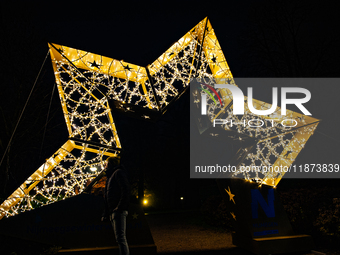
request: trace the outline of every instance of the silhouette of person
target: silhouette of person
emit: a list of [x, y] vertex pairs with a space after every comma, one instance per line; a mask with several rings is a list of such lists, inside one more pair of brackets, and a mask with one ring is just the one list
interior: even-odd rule
[[109, 157], [105, 163], [105, 170], [107, 179], [104, 191], [104, 195], [105, 207], [103, 216], [102, 221], [110, 219], [115, 234], [116, 240], [118, 244], [120, 255], [129, 255], [129, 249], [126, 237], [126, 218], [128, 214], [129, 199], [130, 193], [130, 187], [127, 175], [126, 169], [120, 163], [120, 157]]

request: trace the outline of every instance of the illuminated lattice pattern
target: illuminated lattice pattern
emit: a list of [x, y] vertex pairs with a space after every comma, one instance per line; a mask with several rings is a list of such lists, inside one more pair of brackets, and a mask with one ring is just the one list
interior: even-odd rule
[[71, 65], [67, 65], [56, 61], [54, 66], [56, 70], [55, 74], [57, 78], [59, 92], [61, 99], [68, 129], [70, 137], [80, 139], [84, 141], [89, 141], [96, 142], [108, 146], [120, 147], [119, 139], [118, 138], [107, 98], [97, 89], [98, 85], [94, 84]]
[[[111, 110], [113, 101], [115, 108], [149, 119], [148, 111], [164, 112], [167, 106], [184, 92], [188, 86], [191, 78], [196, 77], [209, 81], [216, 77], [232, 78], [230, 71], [214, 32], [208, 19], [204, 19], [175, 43], [157, 59], [147, 67], [140, 66], [87, 52], [56, 44], [49, 44], [50, 52], [63, 112], [70, 139], [36, 171], [0, 206], [0, 217], [9, 216], [76, 195], [84, 190], [85, 185], [98, 175], [101, 163], [106, 157], [118, 155], [121, 146], [114, 122]], [[92, 166], [98, 166], [94, 172], [88, 170]]]
[[118, 151], [114, 151], [103, 148], [100, 149], [94, 148], [90, 145], [69, 140], [19, 187], [1, 206], [2, 210], [6, 210], [6, 216], [10, 216], [48, 204], [79, 194], [84, 190], [89, 181], [100, 173], [103, 167], [102, 164], [104, 157], [111, 156], [119, 153]]
[[[244, 106], [245, 114], [240, 116], [232, 114], [232, 95], [230, 91], [226, 89], [216, 89], [222, 99], [224, 105], [216, 104], [217, 96], [207, 98], [207, 114], [210, 120], [227, 132], [229, 140], [237, 140], [240, 142], [250, 138], [254, 139], [256, 146], [249, 148], [243, 148], [242, 152], [247, 155], [239, 164], [237, 170], [232, 176], [272, 186], [276, 186], [282, 178], [285, 173], [282, 169], [287, 170], [295, 160], [297, 156], [304, 147], [307, 141], [314, 132], [319, 122], [317, 119], [288, 110], [285, 116], [280, 115], [281, 110], [278, 106], [272, 115], [266, 116], [254, 115], [249, 109], [246, 97]], [[266, 110], [271, 108], [271, 104], [252, 99], [254, 107], [259, 110]], [[228, 79], [217, 79], [211, 81], [210, 85], [219, 84], [234, 84], [234, 80]], [[200, 104], [201, 94], [205, 93], [204, 90], [200, 90], [200, 95], [196, 90], [195, 103]], [[201, 81], [200, 87], [203, 88], [207, 82]], [[215, 133], [209, 133], [214, 136], [220, 135]], [[269, 171], [271, 168], [278, 171]]]
[[[210, 84], [216, 83], [216, 79], [225, 79], [230, 84], [234, 84], [233, 78], [210, 21], [206, 18], [199, 23], [175, 43], [157, 59], [147, 67], [140, 66], [87, 52], [56, 44], [49, 44], [51, 57], [64, 116], [70, 139], [20, 186], [0, 207], [0, 218], [10, 216], [75, 195], [83, 191], [87, 183], [101, 172], [101, 162], [109, 156], [117, 156], [122, 147], [116, 129], [112, 112], [112, 103], [116, 109], [147, 119], [151, 117], [147, 115], [152, 111], [163, 113], [168, 105], [181, 95], [189, 85], [190, 79], [197, 78], [201, 81]], [[257, 151], [249, 153], [243, 164], [265, 164], [274, 160], [276, 164], [284, 161], [291, 162], [291, 157], [295, 157], [308, 139], [314, 128], [307, 126], [303, 129], [295, 130], [285, 130], [281, 126], [275, 129], [265, 128], [261, 130], [236, 130], [237, 133], [260, 138]], [[228, 109], [216, 108], [210, 103], [209, 113], [211, 120], [228, 113]], [[256, 176], [271, 185], [276, 185], [281, 176]], [[226, 90], [220, 90], [225, 105], [229, 105], [232, 99]], [[271, 135], [266, 137], [271, 132], [279, 132], [274, 141]], [[292, 150], [290, 158], [284, 156], [288, 149]], [[249, 180], [255, 177], [243, 176]], [[95, 166], [97, 170], [88, 170]], [[247, 114], [242, 118], [247, 118]]]

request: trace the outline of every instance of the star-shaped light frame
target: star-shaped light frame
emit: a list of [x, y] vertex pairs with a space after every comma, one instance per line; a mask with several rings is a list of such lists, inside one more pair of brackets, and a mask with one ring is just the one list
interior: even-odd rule
[[[209, 20], [205, 18], [175, 43], [157, 59], [147, 67], [143, 67], [122, 61], [56, 44], [49, 44], [51, 58], [62, 107], [69, 136], [69, 140], [0, 205], [0, 218], [7, 217], [64, 199], [81, 193], [89, 182], [102, 172], [102, 163], [108, 156], [118, 156], [122, 148], [115, 125], [112, 110], [114, 108], [144, 119], [154, 119], [154, 113], [164, 113], [171, 104], [186, 91], [192, 78], [196, 78], [207, 84], [213, 84], [216, 79], [226, 79], [232, 83], [233, 78], [219, 43]], [[227, 91], [221, 91], [225, 103], [231, 102], [231, 98]], [[309, 139], [302, 133], [298, 133], [305, 140]], [[219, 109], [222, 113], [226, 109]], [[214, 112], [211, 119], [216, 116]], [[96, 171], [90, 170], [96, 167]], [[292, 146], [297, 142], [293, 141]]]
[[[187, 88], [192, 77], [198, 77], [209, 80], [215, 77], [232, 77], [231, 73], [209, 20], [206, 18], [194, 27], [150, 65], [145, 67], [56, 44], [49, 44], [50, 52], [61, 103], [69, 136], [69, 140], [0, 205], [0, 218], [10, 216], [64, 199], [75, 195], [83, 191], [87, 183], [96, 177], [101, 171], [101, 163], [106, 157], [118, 155], [122, 149], [111, 111], [113, 107], [135, 114], [144, 119], [153, 119], [152, 113], [164, 113], [169, 105], [175, 101]], [[97, 171], [92, 172], [93, 167], [97, 167]]]

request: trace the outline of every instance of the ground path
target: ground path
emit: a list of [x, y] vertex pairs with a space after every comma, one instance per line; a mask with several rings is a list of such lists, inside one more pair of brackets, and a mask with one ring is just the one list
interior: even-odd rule
[[[232, 244], [231, 233], [217, 228], [212, 228], [204, 224], [201, 218], [197, 212], [186, 212], [184, 213], [174, 213], [152, 214], [148, 214], [146, 217], [156, 245], [158, 254], [165, 254], [170, 255], [175, 254], [192, 255], [190, 254], [205, 255], [253, 255], [253, 254], [237, 247]], [[309, 255], [316, 254], [318, 253], [298, 253], [289, 255]]]

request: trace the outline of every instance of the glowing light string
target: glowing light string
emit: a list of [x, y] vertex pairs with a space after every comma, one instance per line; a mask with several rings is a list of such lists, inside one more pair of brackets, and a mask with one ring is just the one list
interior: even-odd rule
[[[112, 111], [113, 107], [141, 118], [150, 119], [149, 111], [162, 113], [173, 102], [185, 92], [189, 85], [191, 79], [195, 78], [210, 89], [214, 83], [235, 84], [230, 70], [209, 19], [205, 18], [175, 43], [158, 58], [146, 68], [140, 66], [57, 44], [49, 44], [51, 59], [69, 138], [66, 142], [0, 205], [0, 218], [11, 216], [71, 197], [83, 192], [88, 184], [102, 172], [102, 163], [107, 157], [119, 155], [122, 148], [115, 124]], [[251, 137], [259, 141], [252, 151], [248, 152], [241, 166], [258, 166], [283, 164], [290, 166], [316, 128], [318, 120], [288, 111], [287, 118], [305, 118], [303, 127], [299, 126], [295, 129], [285, 127], [269, 116], [262, 117], [263, 127], [252, 128], [240, 125], [231, 127], [223, 125], [223, 129], [234, 139], [240, 140]], [[233, 115], [230, 106], [233, 98], [228, 90], [218, 89], [213, 91], [220, 101], [219, 105], [212, 95], [207, 101], [207, 114], [211, 121], [221, 118], [236, 122], [249, 121], [255, 118], [245, 104], [245, 114], [239, 118]], [[271, 173], [257, 173], [253, 176], [237, 170], [234, 176], [274, 186], [280, 181], [283, 175]], [[268, 104], [253, 99], [253, 105], [264, 107]], [[206, 89], [201, 85], [201, 94]]]

